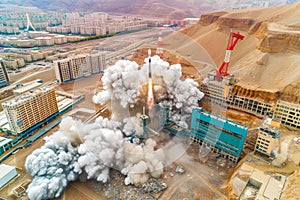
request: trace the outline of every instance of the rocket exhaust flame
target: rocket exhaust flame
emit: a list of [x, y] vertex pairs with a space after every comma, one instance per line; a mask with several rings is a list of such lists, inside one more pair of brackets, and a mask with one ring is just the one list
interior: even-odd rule
[[148, 81], [148, 94], [147, 101], [148, 109], [151, 109], [153, 107], [154, 103], [153, 87], [152, 79], [150, 78]]

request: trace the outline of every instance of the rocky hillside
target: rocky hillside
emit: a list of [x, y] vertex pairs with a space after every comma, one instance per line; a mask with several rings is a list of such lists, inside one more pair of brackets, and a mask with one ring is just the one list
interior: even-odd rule
[[10, 4], [24, 6], [33, 6], [45, 10], [50, 10], [66, 12], [78, 11], [85, 12], [97, 12], [101, 11], [105, 12], [123, 14], [132, 14], [155, 17], [174, 19], [181, 19], [187, 17], [198, 17], [201, 13], [220, 10], [230, 10], [239, 8], [263, 6], [273, 6], [293, 3], [300, 0], [273, 0], [269, 2], [258, 0], [242, 0], [244, 1], [236, 0], [184, 0], [186, 1], [178, 0], [135, 0], [133, 1], [123, 0], [50, 0], [52, 1], [45, 0], [1, 0], [0, 4]]
[[233, 52], [229, 70], [233, 74], [240, 80], [237, 87], [237, 92], [248, 94], [255, 97], [272, 101], [278, 98], [298, 103], [300, 103], [300, 72], [299, 68], [300, 58], [300, 14], [299, 16], [300, 3], [296, 4], [269, 8], [261, 8], [240, 10], [203, 14], [198, 24], [189, 27], [179, 32], [175, 32], [164, 40], [164, 47], [178, 56], [182, 57], [192, 64], [204, 78], [209, 70], [215, 69], [220, 65], [224, 57], [228, 37], [230, 30], [238, 31], [245, 36], [245, 39], [239, 42]]

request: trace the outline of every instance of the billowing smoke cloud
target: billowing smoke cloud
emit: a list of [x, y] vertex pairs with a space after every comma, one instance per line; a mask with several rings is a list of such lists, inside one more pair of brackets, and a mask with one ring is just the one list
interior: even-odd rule
[[[162, 102], [172, 108], [172, 116], [174, 120], [184, 125], [189, 117], [191, 113], [192, 108], [198, 106], [198, 101], [205, 95], [197, 89], [198, 83], [191, 79], [181, 80], [182, 73], [180, 64], [171, 65], [167, 62], [164, 61], [157, 56], [153, 56], [151, 64], [152, 68], [155, 98], [157, 104]], [[142, 85], [147, 83], [148, 65], [148, 59], [145, 59], [145, 63], [140, 69], [135, 62], [124, 60], [119, 60], [116, 64], [105, 71], [105, 72], [102, 78], [103, 86], [104, 90], [93, 97], [93, 102], [100, 104], [104, 104], [111, 100], [113, 101], [117, 99], [120, 100], [121, 104], [124, 108], [127, 108], [128, 104], [134, 104], [142, 97], [140, 92]]]
[[75, 181], [78, 175], [74, 170], [75, 164], [79, 156], [77, 152], [77, 147], [72, 146], [70, 138], [75, 138], [69, 135], [68, 126], [71, 119], [69, 118], [64, 121], [65, 122], [60, 124], [60, 131], [57, 132], [50, 136], [45, 139], [46, 141], [45, 145], [38, 149], [32, 152], [26, 159], [25, 166], [28, 172], [33, 178], [27, 190], [27, 194], [30, 199], [39, 200], [58, 198], [67, 185], [68, 181]]
[[93, 97], [93, 102], [103, 105], [110, 100], [120, 100], [120, 104], [125, 108], [130, 104], [136, 103], [137, 99], [140, 95], [141, 83], [146, 81], [146, 76], [141, 74], [138, 66], [136, 62], [132, 62], [127, 60], [120, 60], [114, 65], [108, 68], [105, 72], [102, 78], [103, 88], [104, 90]]
[[[149, 177], [159, 178], [163, 172], [163, 167], [168, 156], [162, 149], [155, 150], [156, 144], [155, 140], [150, 138], [145, 140], [141, 144], [131, 143], [132, 135], [140, 135], [144, 132], [140, 124], [138, 117], [130, 115], [128, 111], [129, 106], [133, 107], [140, 101], [147, 99], [141, 95], [142, 85], [147, 83], [148, 59], [145, 59], [145, 64], [141, 68], [134, 62], [123, 60], [117, 62], [117, 63], [106, 70], [102, 78], [104, 90], [93, 97], [93, 101], [103, 105], [111, 100], [113, 109], [112, 114], [119, 117], [110, 119], [99, 117], [94, 123], [88, 124], [67, 117], [62, 120], [59, 130], [51, 136], [47, 137], [45, 145], [35, 151], [26, 158], [26, 168], [33, 178], [27, 190], [28, 198], [36, 200], [53, 199], [61, 194], [69, 181], [74, 181], [80, 176], [86, 176], [87, 179], [94, 179], [104, 183], [109, 181], [109, 168], [119, 169], [126, 176], [124, 184], [130, 184], [139, 185], [145, 183]], [[152, 65], [155, 99], [157, 104], [161, 103], [169, 106], [172, 110], [172, 114], [176, 120], [184, 124], [190, 115], [192, 107], [198, 106], [198, 101], [204, 96], [197, 88], [197, 83], [190, 79], [184, 80], [180, 80], [181, 76], [181, 65], [170, 65], [162, 60], [157, 56], [152, 57]], [[117, 114], [127, 111], [123, 116]]]
[[165, 157], [163, 152], [161, 149], [154, 151], [154, 147], [156, 146], [156, 142], [150, 138], [146, 140], [146, 141], [144, 146], [139, 145], [132, 143], [125, 143], [124, 146], [125, 161], [126, 161], [125, 165], [121, 172], [125, 175], [128, 175], [125, 179], [125, 185], [132, 184], [138, 185], [145, 183], [148, 179], [150, 175], [155, 178], [159, 178], [163, 172], [163, 161]]
[[87, 174], [87, 178], [90, 179], [92, 178], [102, 182], [107, 182], [109, 178], [109, 168], [122, 169], [124, 161], [123, 150], [123, 145], [124, 141], [123, 134], [119, 128], [120, 127], [120, 123], [113, 121], [101, 117], [96, 120], [95, 124], [98, 124], [99, 126], [95, 126], [91, 129], [88, 134], [83, 137], [83, 143], [79, 146], [78, 151], [80, 155], [77, 163], [75, 167], [75, 171], [81, 174], [84, 169]]

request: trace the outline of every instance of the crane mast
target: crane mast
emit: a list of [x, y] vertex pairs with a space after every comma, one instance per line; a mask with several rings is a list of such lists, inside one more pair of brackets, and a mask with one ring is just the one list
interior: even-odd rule
[[229, 37], [227, 46], [224, 60], [219, 68], [216, 73], [216, 77], [220, 82], [221, 77], [224, 76], [228, 76], [228, 66], [230, 61], [231, 53], [234, 48], [239, 40], [243, 40], [244, 38], [245, 37], [238, 32], [232, 32], [231, 30]]

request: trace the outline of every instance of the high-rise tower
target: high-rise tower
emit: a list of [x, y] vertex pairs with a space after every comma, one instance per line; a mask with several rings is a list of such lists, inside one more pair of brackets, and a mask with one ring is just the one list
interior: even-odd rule
[[1, 57], [0, 59], [0, 87], [2, 87], [8, 85], [9, 81], [9, 79], [8, 75], [7, 70], [3, 61]]
[[50, 116], [58, 112], [58, 107], [56, 98], [56, 94], [53, 88], [43, 87], [26, 93], [4, 102], [2, 104], [3, 109], [8, 121], [9, 125], [11, 129], [14, 134], [18, 134], [28, 129], [38, 123], [44, 120]]

